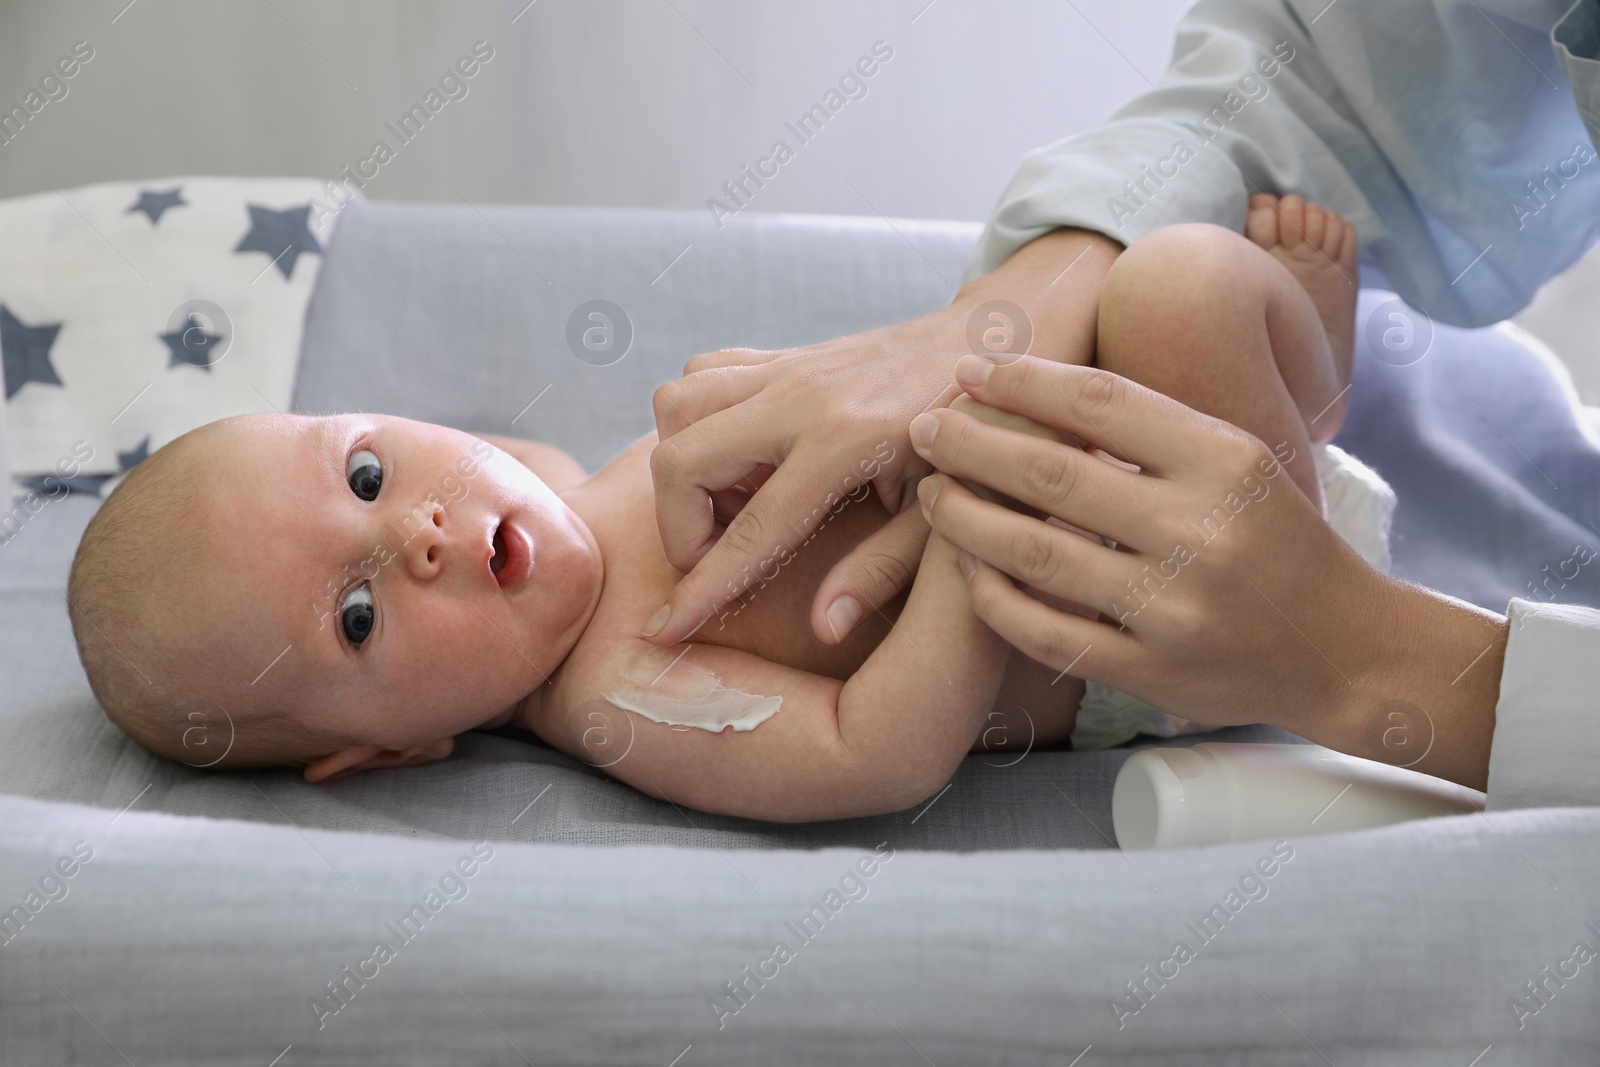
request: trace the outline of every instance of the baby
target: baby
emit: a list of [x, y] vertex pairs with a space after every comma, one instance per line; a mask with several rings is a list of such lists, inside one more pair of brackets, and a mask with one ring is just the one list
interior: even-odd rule
[[[590, 477], [558, 449], [379, 415], [245, 415], [202, 426], [158, 450], [113, 492], [82, 536], [68, 591], [78, 648], [94, 693], [115, 723], [152, 752], [199, 767], [300, 766], [311, 783], [445, 758], [462, 732], [515, 726], [651, 795], [702, 810], [785, 822], [841, 818], [906, 809], [938, 791], [970, 749], [1062, 743], [1071, 733], [1084, 686], [1011, 651], [972, 614], [954, 548], [931, 536], [910, 594], [833, 646], [815, 640], [809, 622], [810, 597], [831, 566], [890, 517], [866, 487], [894, 449], [887, 443], [842, 478], [813, 538], [794, 552], [779, 551], [741, 599], [675, 648], [655, 649], [639, 631], [681, 575], [666, 561], [657, 531], [649, 458], [656, 437], [644, 437]], [[1296, 198], [1253, 198], [1245, 238], [1213, 226], [1172, 227], [1135, 243], [1114, 265], [1101, 294], [1097, 363], [1245, 428], [1271, 446], [1288, 475], [1319, 508], [1323, 499], [1309, 445], [1333, 437], [1348, 387], [1356, 284], [1354, 231], [1338, 216]]]

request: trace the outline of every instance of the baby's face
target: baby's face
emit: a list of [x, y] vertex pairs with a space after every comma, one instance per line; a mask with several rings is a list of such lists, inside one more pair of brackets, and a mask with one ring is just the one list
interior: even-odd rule
[[585, 524], [523, 464], [476, 437], [443, 427], [389, 416], [360, 414], [323, 417], [263, 414], [220, 423], [204, 478], [214, 479], [203, 521], [212, 556], [190, 617], [220, 638], [228, 671], [299, 722], [316, 720], [362, 744], [399, 748], [503, 722], [521, 699], [542, 684], [575, 644], [598, 600], [602, 571], [599, 549]]

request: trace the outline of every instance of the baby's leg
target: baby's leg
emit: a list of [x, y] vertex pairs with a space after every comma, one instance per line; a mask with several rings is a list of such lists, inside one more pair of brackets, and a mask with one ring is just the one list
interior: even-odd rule
[[1278, 259], [1242, 236], [1213, 225], [1189, 224], [1162, 228], [1137, 241], [1117, 259], [1105, 281], [1100, 304], [1096, 364], [1252, 433], [1280, 455], [1293, 481], [1320, 510], [1325, 510], [1306, 427], [1320, 414], [1311, 405], [1330, 406], [1343, 388], [1320, 313], [1305, 289]]
[[1279, 368], [1306, 421], [1312, 441], [1332, 441], [1344, 419], [1353, 358], [1353, 340], [1359, 276], [1356, 260], [1358, 240], [1355, 228], [1335, 212], [1295, 196], [1278, 197], [1258, 193], [1250, 197], [1243, 235], [1282, 264], [1306, 291], [1321, 318], [1332, 363], [1319, 360], [1284, 363], [1280, 354]]
[[1006, 766], [1032, 750], [1059, 746], [1068, 740], [1075, 726], [1078, 709], [1085, 693], [1085, 684], [1082, 679], [1031, 660], [1014, 647], [1009, 652], [1004, 679], [981, 733], [971, 751], [995, 753], [987, 762], [992, 766]]
[[[1163, 228], [1133, 244], [1113, 265], [1102, 290], [1096, 363], [1258, 436], [1281, 457], [1295, 484], [1322, 510], [1323, 496], [1309, 447], [1311, 440], [1328, 440], [1342, 415], [1342, 393], [1348, 381], [1350, 326], [1342, 332], [1345, 357], [1341, 364], [1323, 321], [1354, 320], [1354, 285], [1349, 285], [1348, 306], [1329, 283], [1314, 301], [1310, 284], [1328, 281], [1316, 272], [1326, 269], [1338, 280], [1355, 279], [1353, 233], [1348, 235], [1348, 250], [1338, 247], [1348, 226], [1336, 217], [1314, 235], [1301, 217], [1305, 239], [1290, 249], [1267, 220], [1295, 226], [1293, 211], [1287, 219], [1253, 219], [1251, 240], [1215, 226], [1192, 225]], [[1013, 648], [1001, 691], [973, 750], [991, 752], [990, 762], [1000, 766], [1034, 748], [1059, 744], [1071, 734], [1085, 686], [1081, 679], [1032, 662]], [[1325, 264], [1303, 262], [1326, 247], [1331, 234], [1334, 254]]]

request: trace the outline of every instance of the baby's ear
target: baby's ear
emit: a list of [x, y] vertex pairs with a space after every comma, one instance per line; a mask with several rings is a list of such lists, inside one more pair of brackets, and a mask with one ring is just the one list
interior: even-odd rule
[[448, 737], [400, 749], [388, 749], [375, 746], [352, 746], [311, 761], [304, 770], [305, 781], [313, 783], [336, 780], [352, 776], [362, 771], [397, 767], [420, 766], [449, 756], [453, 750], [454, 737]]

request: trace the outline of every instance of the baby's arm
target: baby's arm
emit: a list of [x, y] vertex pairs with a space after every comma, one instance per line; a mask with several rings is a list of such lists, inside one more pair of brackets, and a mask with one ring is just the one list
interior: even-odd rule
[[903, 810], [932, 795], [949, 779], [981, 730], [1000, 683], [1007, 652], [1002, 641], [973, 615], [954, 549], [934, 535], [927, 546], [914, 587], [893, 631], [850, 679], [843, 682], [778, 665], [742, 651], [707, 645], [682, 645], [662, 651], [640, 640], [626, 654], [650, 676], [660, 661], [666, 672], [656, 679], [635, 676], [647, 701], [678, 683], [672, 671], [712, 671], [727, 689], [782, 698], [781, 710], [751, 731], [676, 729], [600, 701], [570, 709], [546, 736], [568, 753], [596, 765], [649, 794], [704, 811], [777, 821], [805, 821], [854, 817]]
[[484, 433], [475, 433], [474, 435], [509, 454], [524, 464], [554, 491], [559, 493], [586, 480], [587, 474], [577, 462], [560, 449], [539, 442]]

